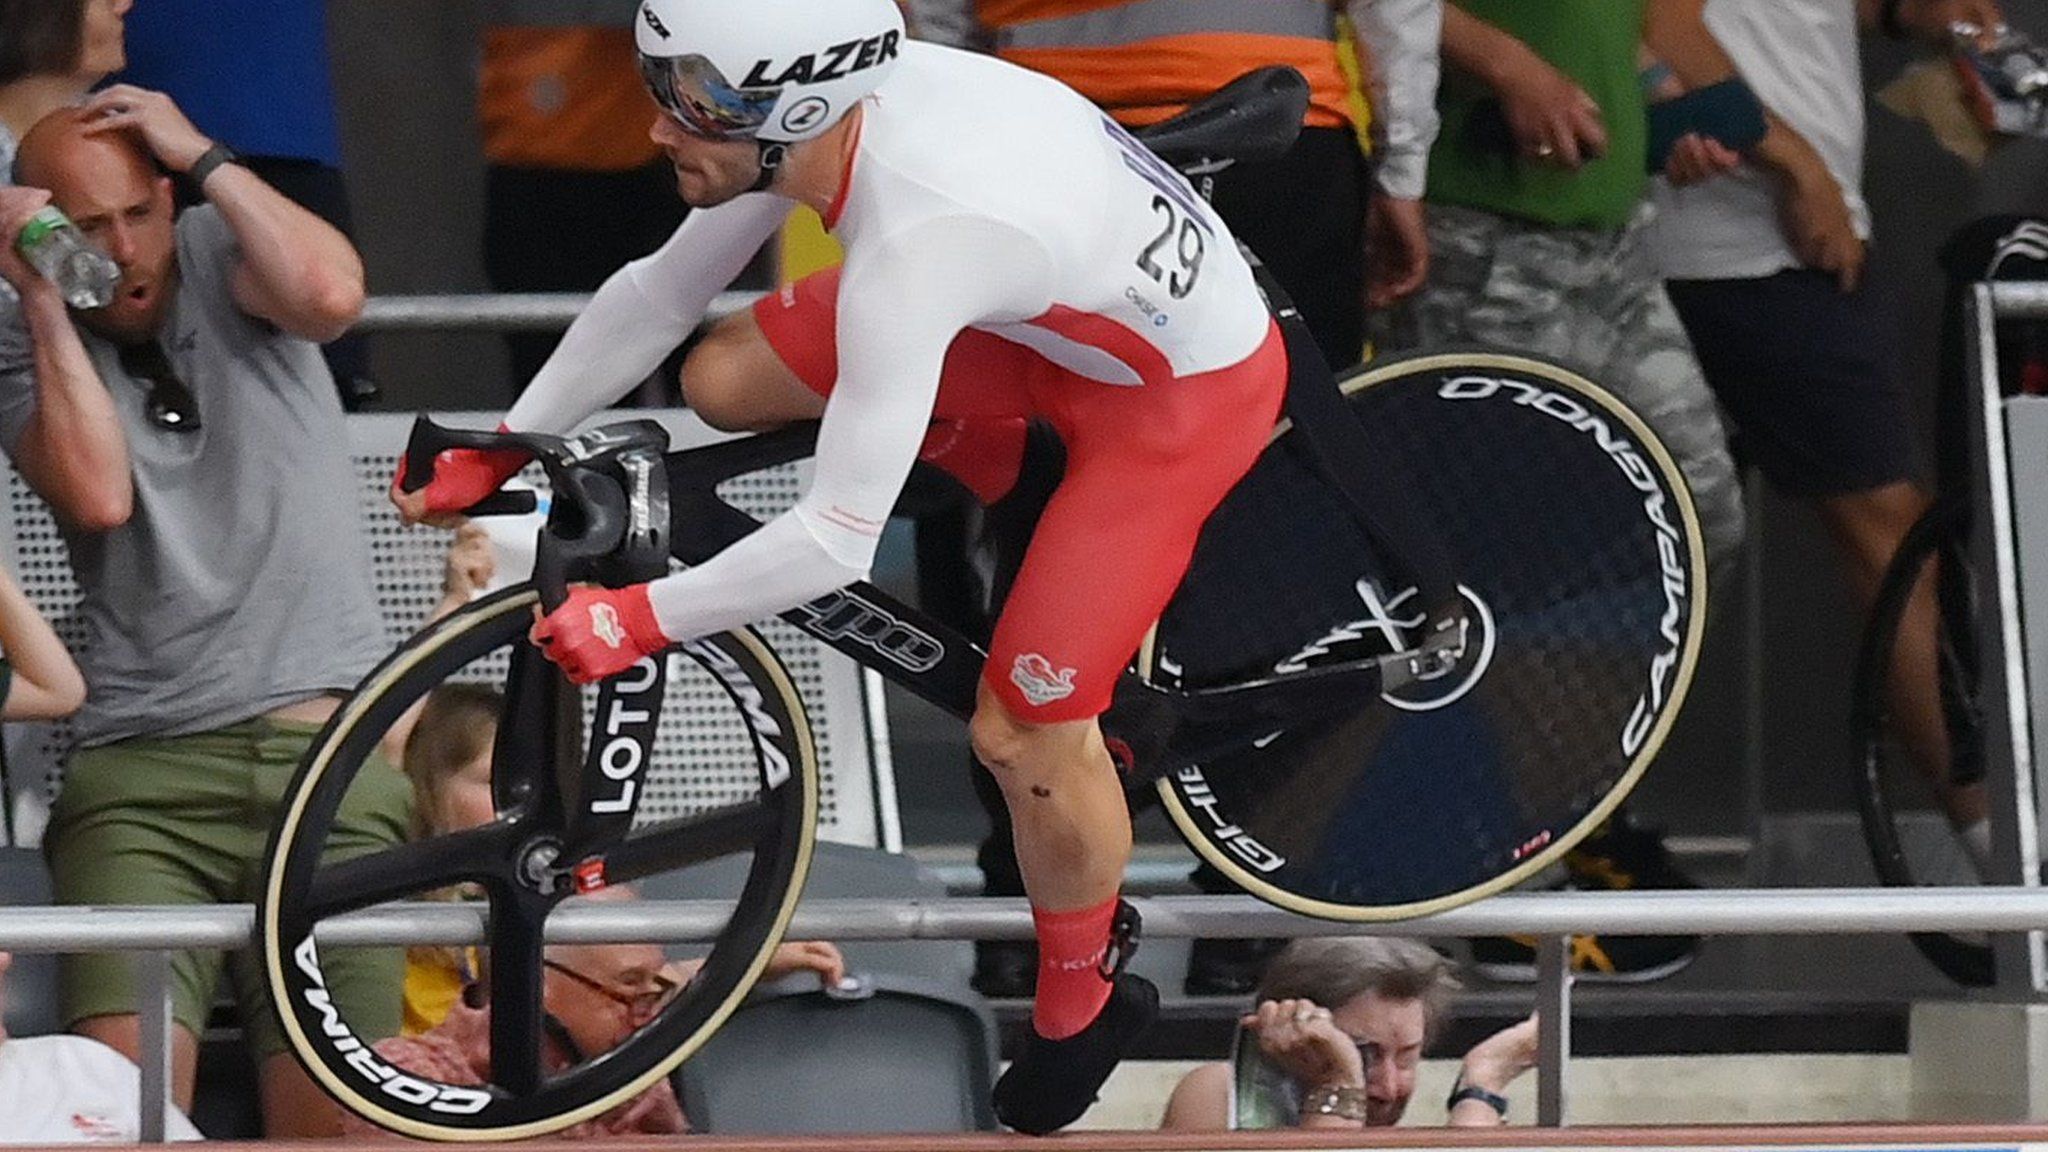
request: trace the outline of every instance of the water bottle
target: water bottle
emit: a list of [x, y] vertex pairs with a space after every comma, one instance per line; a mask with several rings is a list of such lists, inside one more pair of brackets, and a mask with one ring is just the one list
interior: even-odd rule
[[41, 275], [56, 285], [69, 305], [80, 310], [105, 307], [113, 301], [122, 274], [117, 264], [87, 241], [77, 228], [55, 205], [46, 205], [26, 222], [16, 243], [23, 256]]

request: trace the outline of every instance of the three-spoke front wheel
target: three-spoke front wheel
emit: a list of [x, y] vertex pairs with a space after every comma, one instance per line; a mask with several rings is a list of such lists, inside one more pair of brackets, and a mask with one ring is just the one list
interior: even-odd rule
[[[372, 672], [331, 720], [299, 769], [274, 830], [257, 922], [257, 943], [288, 1042], [312, 1075], [343, 1105], [395, 1133], [441, 1140], [505, 1140], [551, 1132], [598, 1115], [648, 1089], [696, 1050], [744, 998], [779, 942], [800, 894], [812, 849], [819, 797], [817, 757], [800, 700], [787, 672], [757, 634], [738, 630], [664, 653], [669, 684], [654, 741], [687, 746], [687, 765], [674, 756], [635, 777], [630, 832], [580, 839], [592, 813], [616, 814], [625, 798], [595, 786], [635, 753], [610, 744], [633, 717], [595, 715], [599, 694], [561, 681], [524, 639], [537, 597], [524, 585], [478, 601], [415, 637]], [[680, 994], [611, 1049], [568, 1064], [547, 1038], [543, 930], [550, 912], [571, 894], [577, 876], [615, 885], [700, 862], [741, 860], [740, 888], [703, 895], [724, 900], [718, 932], [696, 975]], [[323, 940], [322, 923], [346, 913], [394, 901], [448, 898], [450, 892], [487, 904], [487, 941], [480, 969], [490, 988], [489, 1077], [483, 1086], [442, 1083], [388, 1064], [328, 988], [327, 963], [344, 950]], [[449, 681], [500, 686], [506, 699], [493, 754], [493, 821], [366, 852], [335, 834], [351, 790], [392, 769], [377, 753], [381, 738], [430, 690]], [[634, 703], [619, 695], [611, 712]]]

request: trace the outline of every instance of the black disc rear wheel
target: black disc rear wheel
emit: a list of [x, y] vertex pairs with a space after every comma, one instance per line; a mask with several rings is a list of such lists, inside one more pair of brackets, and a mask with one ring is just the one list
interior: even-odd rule
[[[1419, 521], [1438, 534], [1458, 575], [1471, 623], [1464, 660], [1444, 674], [1362, 701], [1352, 717], [1263, 734], [1253, 749], [1181, 770], [1159, 782], [1168, 812], [1201, 855], [1249, 891], [1293, 911], [1350, 921], [1391, 919], [1439, 911], [1515, 884], [1549, 865], [1611, 812], [1657, 754], [1687, 694], [1705, 630], [1704, 552], [1694, 508], [1674, 461], [1645, 425], [1603, 389], [1571, 371], [1519, 357], [1468, 352], [1386, 361], [1349, 377], [1342, 385], [1375, 450], [1387, 454]], [[1414, 590], [1400, 583], [1286, 427], [1206, 526], [1187, 579], [1141, 655], [1140, 672], [1169, 687], [1206, 688], [1405, 649], [1422, 616]]]

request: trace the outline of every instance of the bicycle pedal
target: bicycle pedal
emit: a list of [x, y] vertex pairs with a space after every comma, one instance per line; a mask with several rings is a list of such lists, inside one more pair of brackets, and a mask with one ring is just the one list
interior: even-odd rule
[[1425, 636], [1421, 645], [1416, 648], [1392, 653], [1379, 658], [1383, 691], [1389, 691], [1420, 681], [1437, 679], [1453, 670], [1467, 653], [1470, 628], [1470, 620], [1461, 613], [1456, 617], [1438, 622]]
[[1142, 935], [1142, 920], [1137, 910], [1127, 901], [1119, 900], [1112, 924], [1109, 943], [1100, 966], [1101, 973], [1105, 980], [1114, 981], [1124, 973], [1140, 942]]

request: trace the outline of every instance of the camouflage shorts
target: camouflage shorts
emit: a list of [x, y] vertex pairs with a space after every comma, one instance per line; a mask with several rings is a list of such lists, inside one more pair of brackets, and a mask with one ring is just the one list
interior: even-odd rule
[[1676, 314], [1640, 240], [1645, 215], [1621, 231], [1551, 227], [1470, 209], [1432, 205], [1429, 210], [1432, 268], [1428, 285], [1415, 299], [1379, 318], [1375, 333], [1377, 347], [1387, 352], [1482, 348], [1519, 353], [1573, 367], [1618, 396], [1648, 423], [1675, 457], [1695, 497], [1710, 563], [1717, 567], [1732, 554], [1744, 534], [1741, 495], [1716, 404]]

